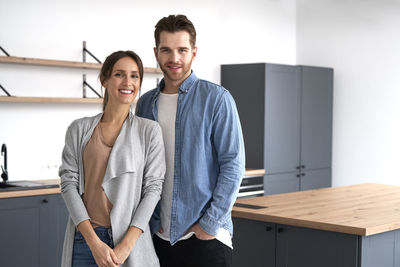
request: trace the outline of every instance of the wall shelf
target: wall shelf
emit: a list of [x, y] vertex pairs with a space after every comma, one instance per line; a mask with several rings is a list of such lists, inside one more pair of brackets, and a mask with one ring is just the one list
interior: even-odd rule
[[0, 102], [17, 103], [87, 103], [102, 104], [103, 102], [103, 98], [73, 98], [51, 97], [20, 97], [10, 96], [12, 97], [4, 96], [0, 96]]
[[[0, 56], [0, 63], [20, 64], [29, 65], [49, 66], [52, 67], [63, 67], [83, 69], [94, 69], [99, 70], [103, 64], [96, 63], [80, 62], [75, 61], [57, 60], [48, 59], [28, 58], [24, 57], [4, 56]], [[158, 68], [144, 67], [144, 72], [152, 74], [162, 74], [161, 69]]]
[[[56, 67], [63, 67], [79, 69], [88, 69], [101, 70], [102, 64], [98, 63], [94, 63], [71, 61], [62, 60], [44, 59], [32, 58], [9, 56], [0, 56], [0, 63], [43, 66]], [[34, 97], [0, 96], [0, 102], [19, 103], [96, 103], [103, 103], [103, 98], [75, 98], [53, 97]], [[144, 73], [153, 74], [162, 74], [161, 68], [144, 67]]]

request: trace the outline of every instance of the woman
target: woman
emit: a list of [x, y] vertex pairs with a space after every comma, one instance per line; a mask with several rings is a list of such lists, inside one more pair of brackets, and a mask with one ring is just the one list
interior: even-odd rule
[[151, 267], [160, 265], [154, 250], [148, 223], [161, 194], [165, 171], [165, 158], [161, 129], [158, 124], [152, 121], [134, 116], [131, 112], [131, 105], [139, 92], [143, 77], [143, 65], [138, 55], [131, 51], [119, 51], [108, 56], [103, 65], [99, 75], [101, 83], [105, 89], [103, 112], [93, 117], [86, 117], [74, 121], [67, 130], [65, 145], [62, 156], [62, 164], [59, 171], [62, 194], [70, 214], [65, 237], [62, 261], [62, 266], [125, 266]]

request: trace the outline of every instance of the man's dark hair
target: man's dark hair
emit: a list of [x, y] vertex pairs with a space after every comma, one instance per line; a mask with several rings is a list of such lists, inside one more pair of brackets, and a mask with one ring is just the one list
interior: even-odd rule
[[168, 17], [164, 17], [160, 20], [158, 22], [155, 27], [155, 30], [154, 35], [155, 39], [156, 47], [158, 47], [160, 43], [160, 35], [162, 31], [166, 31], [172, 33], [174, 33], [180, 31], [185, 31], [189, 33], [190, 39], [190, 43], [192, 47], [195, 47], [196, 41], [196, 32], [195, 28], [193, 24], [185, 15], [179, 15], [181, 14], [177, 15], [169, 15]]

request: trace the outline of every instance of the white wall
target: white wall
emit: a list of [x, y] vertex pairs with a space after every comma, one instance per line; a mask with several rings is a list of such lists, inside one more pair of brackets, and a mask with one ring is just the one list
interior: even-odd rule
[[333, 164], [333, 185], [343, 185], [367, 182], [373, 182], [400, 185], [400, 176], [398, 166], [400, 159], [400, 51], [400, 1], [394, 0], [322, 0], [318, 1], [308, 0], [297, 0], [297, 64], [314, 65], [333, 67], [335, 71], [334, 86]]
[[[145, 66], [156, 67], [152, 49], [154, 45], [153, 33], [155, 24], [161, 17], [171, 14], [182, 13], [187, 15], [195, 24], [198, 34], [199, 54], [193, 67], [198, 77], [220, 83], [220, 64], [252, 62], [267, 62], [289, 64], [295, 64], [296, 36], [296, 0], [249, 0], [245, 1], [213, 0], [174, 1], [150, 0], [143, 1], [123, 0], [108, 1], [46, 0], [0, 0], [0, 45], [13, 56], [71, 60], [80, 61], [82, 57], [82, 41], [86, 40], [88, 49], [102, 60], [111, 52], [122, 49], [130, 49], [135, 51], [141, 56]], [[78, 104], [0, 103], [0, 144], [6, 143], [8, 147], [10, 180], [37, 179], [55, 178], [60, 161], [66, 128], [73, 119], [93, 115], [100, 111], [100, 106], [91, 104]], [[15, 96], [50, 96], [81, 97], [82, 71], [72, 69], [0, 64], [0, 83]], [[142, 88], [144, 92], [155, 86], [156, 75], [147, 75]], [[87, 72], [89, 83], [100, 89], [96, 71], [91, 70]]]

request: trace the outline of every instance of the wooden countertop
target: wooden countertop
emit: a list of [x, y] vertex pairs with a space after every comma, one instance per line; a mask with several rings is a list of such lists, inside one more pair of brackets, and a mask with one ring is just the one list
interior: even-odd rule
[[[37, 189], [28, 190], [12, 191], [0, 192], [0, 199], [5, 198], [25, 197], [30, 196], [44, 195], [51, 194], [57, 194], [61, 193], [59, 186], [58, 188]], [[46, 180], [38, 180], [38, 182], [42, 182], [52, 184], [58, 184], [60, 183], [60, 179], [50, 179]]]
[[309, 228], [366, 236], [386, 232], [400, 228], [400, 186], [367, 183], [363, 184], [320, 189], [243, 199], [238, 200], [236, 203], [241, 203], [268, 207], [260, 209], [253, 209], [233, 206], [232, 216], [235, 217], [277, 223]]
[[256, 176], [263, 175], [265, 174], [265, 170], [263, 169], [252, 169], [246, 168], [245, 172], [245, 176]]
[[[20, 197], [33, 196], [40, 195], [53, 194], [57, 194], [61, 193], [60, 188], [50, 188], [48, 189], [36, 189], [30, 190], [12, 191], [0, 192], [0, 199], [3, 198], [9, 198]], [[264, 175], [265, 171], [262, 169], [246, 169], [245, 176], [260, 175]], [[57, 184], [61, 183], [59, 178], [56, 179], [40, 180], [37, 181], [42, 182], [43, 182], [51, 184]]]

